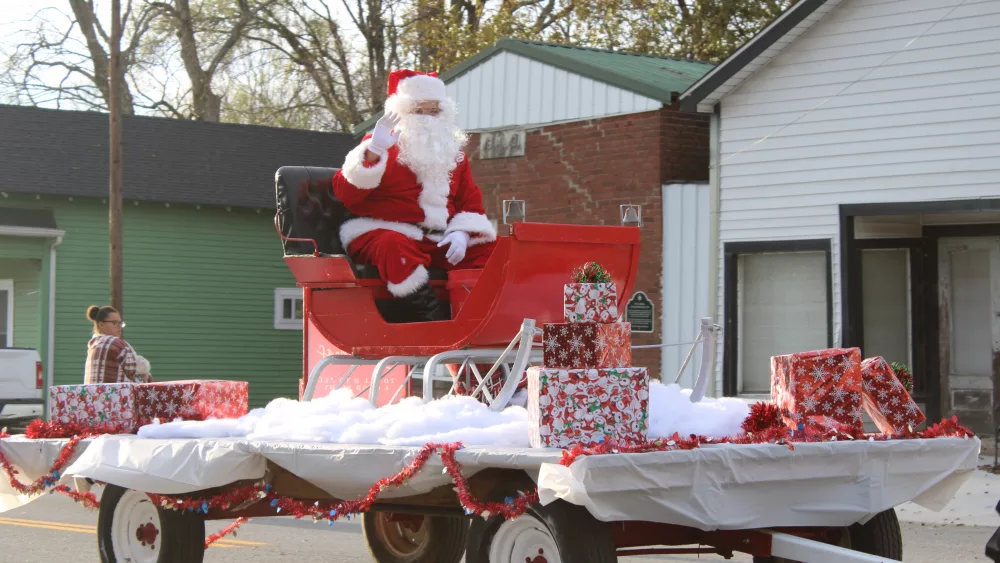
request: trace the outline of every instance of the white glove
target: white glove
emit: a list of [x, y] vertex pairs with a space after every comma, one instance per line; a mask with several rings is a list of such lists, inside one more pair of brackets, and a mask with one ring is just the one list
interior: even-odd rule
[[381, 157], [397, 142], [401, 131], [393, 129], [398, 125], [400, 118], [395, 112], [387, 112], [377, 121], [368, 149], [373, 153]]
[[451, 265], [456, 265], [464, 259], [469, 241], [469, 235], [461, 231], [455, 231], [448, 234], [437, 246], [441, 247], [445, 245], [451, 245], [446, 254], [446, 259]]

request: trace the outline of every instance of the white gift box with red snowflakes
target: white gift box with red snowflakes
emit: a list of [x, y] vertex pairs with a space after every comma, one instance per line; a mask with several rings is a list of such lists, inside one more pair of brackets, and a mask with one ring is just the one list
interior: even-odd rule
[[86, 384], [53, 386], [49, 388], [51, 403], [51, 420], [63, 424], [76, 424], [90, 426], [113, 427], [124, 433], [134, 432], [138, 426], [136, 398], [136, 385], [129, 383], [116, 384]]
[[551, 447], [568, 449], [577, 445], [592, 446], [604, 441], [613, 441], [620, 444], [646, 442], [648, 427], [649, 378], [647, 368], [558, 369], [533, 367], [528, 370], [528, 405], [531, 446], [535, 448]]

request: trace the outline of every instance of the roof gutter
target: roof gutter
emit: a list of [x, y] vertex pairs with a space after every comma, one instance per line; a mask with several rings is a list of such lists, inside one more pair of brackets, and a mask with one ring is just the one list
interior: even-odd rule
[[[680, 95], [680, 107], [683, 112], [699, 112], [698, 105], [725, 83], [820, 7], [828, 0], [802, 0], [784, 12], [763, 30]], [[711, 110], [705, 113], [710, 113], [715, 110]]]
[[62, 238], [65, 234], [65, 231], [56, 229], [33, 227], [7, 226], [0, 225], [0, 236], [16, 236], [25, 237], [48, 238], [56, 238], [61, 242]]

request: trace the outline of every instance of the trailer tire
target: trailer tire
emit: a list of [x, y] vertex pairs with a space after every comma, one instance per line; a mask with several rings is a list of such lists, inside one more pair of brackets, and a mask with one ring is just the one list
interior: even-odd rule
[[362, 526], [365, 540], [374, 561], [378, 563], [459, 563], [463, 557], [468, 533], [468, 522], [465, 518], [442, 516], [417, 516], [420, 520], [419, 528], [411, 533], [422, 535], [422, 541], [416, 545], [405, 541], [403, 524], [391, 522], [392, 514], [387, 512], [366, 512], [363, 516]]
[[[494, 542], [504, 542], [508, 548], [513, 538], [526, 538], [527, 542], [514, 542], [517, 553], [511, 555], [510, 563], [520, 563], [524, 561], [538, 561], [570, 563], [613, 563], [618, 561], [614, 540], [608, 525], [595, 519], [584, 507], [571, 504], [561, 499], [545, 506], [531, 505], [525, 514], [513, 520], [505, 521], [502, 517], [474, 518], [469, 530], [468, 545], [465, 556], [465, 563], [491, 563], [491, 552], [501, 547]], [[517, 497], [519, 487], [509, 484], [500, 488], [489, 497], [496, 502], [503, 502], [506, 497]], [[543, 552], [545, 546], [555, 550], [556, 554], [548, 554]], [[502, 557], [493, 563], [506, 563]]]
[[[878, 514], [864, 524], [856, 523], [847, 528], [840, 546], [867, 554], [902, 562], [903, 545], [901, 529], [894, 509], [889, 509]], [[754, 557], [754, 563], [797, 563], [790, 560], [774, 557]]]
[[[123, 561], [170, 563], [181, 561], [188, 563], [203, 563], [205, 548], [205, 519], [200, 513], [174, 511], [153, 505], [144, 493], [109, 484], [105, 487], [101, 497], [97, 529], [99, 554], [102, 563], [116, 563]], [[146, 553], [143, 541], [150, 539], [150, 553]], [[152, 526], [143, 538], [139, 538], [147, 524]], [[133, 552], [116, 554], [116, 544], [120, 551]], [[137, 526], [135, 532], [128, 529]]]
[[900, 525], [894, 509], [890, 509], [880, 513], [864, 524], [856, 524], [849, 526], [851, 549], [864, 553], [897, 561], [902, 561], [903, 547], [902, 535]]

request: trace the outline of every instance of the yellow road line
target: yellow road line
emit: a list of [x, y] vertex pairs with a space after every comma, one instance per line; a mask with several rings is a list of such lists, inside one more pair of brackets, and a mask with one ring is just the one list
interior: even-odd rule
[[[4, 524], [16, 526], [84, 533], [96, 533], [96, 526], [68, 523], [0, 517], [0, 525]], [[213, 546], [228, 548], [235, 548], [267, 545], [264, 543], [223, 538], [213, 543]]]
[[0, 517], [0, 523], [15, 523], [38, 524], [44, 524], [52, 526], [78, 528], [92, 531], [96, 531], [96, 526], [70, 523], [54, 522], [40, 520]]
[[266, 543], [240, 540], [225, 538], [220, 539], [215, 543], [221, 542], [226, 543], [243, 546], [261, 546], [266, 545]]
[[71, 527], [53, 526], [42, 524], [37, 524], [22, 522], [0, 520], [0, 524], [12, 525], [15, 526], [35, 528], [63, 531], [77, 532], [82, 533], [95, 533], [95, 530], [90, 530]]

